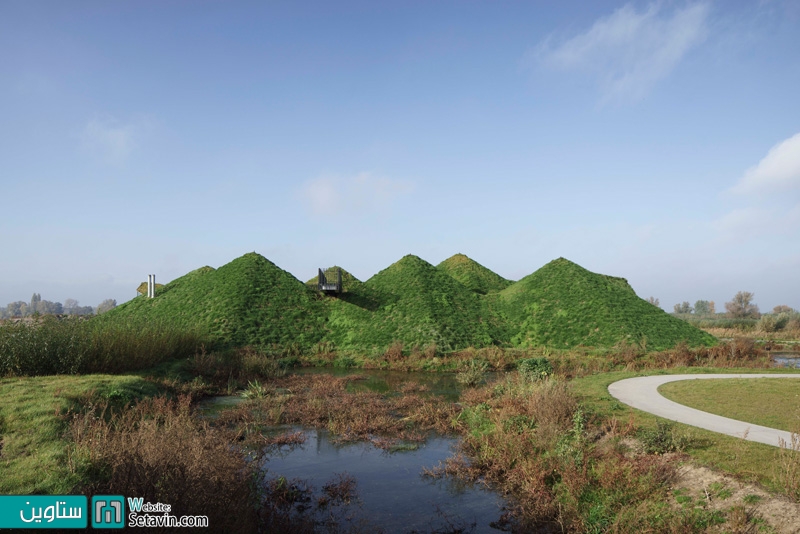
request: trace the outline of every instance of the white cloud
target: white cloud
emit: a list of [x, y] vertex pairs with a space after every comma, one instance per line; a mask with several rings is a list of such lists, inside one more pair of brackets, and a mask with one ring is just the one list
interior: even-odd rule
[[800, 190], [800, 132], [771, 148], [765, 157], [755, 166], [747, 170], [739, 182], [732, 188], [733, 192], [743, 194], [753, 194], [776, 193], [794, 189]]
[[690, 49], [698, 44], [705, 38], [710, 7], [706, 2], [687, 5], [684, 9], [676, 9], [671, 15], [661, 12], [661, 5], [656, 2], [640, 13], [629, 3], [608, 16], [598, 19], [588, 30], [563, 42], [554, 44], [552, 36], [538, 45], [531, 55], [534, 60], [542, 65], [561, 70], [584, 72], [597, 76], [606, 100], [613, 99], [640, 99], [660, 80], [664, 78], [671, 72]]
[[301, 198], [313, 215], [330, 216], [346, 213], [357, 214], [377, 211], [386, 208], [399, 197], [410, 192], [413, 188], [411, 183], [374, 176], [369, 173], [363, 172], [351, 177], [329, 176], [323, 176], [307, 182], [302, 186], [300, 193]]
[[98, 119], [91, 119], [85, 126], [81, 134], [82, 147], [91, 154], [105, 163], [120, 164], [127, 160], [136, 145], [135, 138], [136, 126], [132, 124], [123, 124], [111, 119], [102, 120]]

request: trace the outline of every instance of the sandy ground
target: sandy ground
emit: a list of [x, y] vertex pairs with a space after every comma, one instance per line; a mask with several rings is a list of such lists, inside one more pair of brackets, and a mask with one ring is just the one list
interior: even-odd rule
[[[756, 486], [741, 482], [732, 477], [718, 473], [708, 468], [685, 463], [680, 467], [678, 478], [673, 487], [674, 490], [686, 489], [685, 494], [699, 500], [704, 500], [708, 509], [723, 510], [738, 506], [742, 507], [749, 515], [761, 518], [779, 534], [800, 534], [800, 504], [794, 503], [785, 498], [773, 495]], [[754, 495], [759, 498], [757, 503], [747, 504], [745, 497]], [[730, 492], [729, 497], [726, 491], [720, 496], [720, 486]], [[748, 497], [752, 501], [756, 498]]]

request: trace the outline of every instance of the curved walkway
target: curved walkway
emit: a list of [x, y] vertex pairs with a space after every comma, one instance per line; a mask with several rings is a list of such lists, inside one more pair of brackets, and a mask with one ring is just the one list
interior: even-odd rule
[[800, 378], [800, 374], [683, 374], [681, 375], [660, 375], [631, 378], [615, 382], [608, 386], [609, 393], [618, 400], [640, 410], [671, 420], [712, 431], [777, 447], [781, 439], [791, 447], [791, 433], [715, 415], [682, 405], [663, 397], [656, 389], [661, 385], [669, 382], [698, 379], [749, 378]]

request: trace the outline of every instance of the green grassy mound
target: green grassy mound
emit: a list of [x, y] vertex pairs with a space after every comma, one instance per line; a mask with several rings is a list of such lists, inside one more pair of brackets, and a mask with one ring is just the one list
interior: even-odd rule
[[501, 291], [513, 283], [502, 277], [475, 261], [465, 255], [458, 253], [440, 263], [437, 268], [445, 272], [466, 287], [479, 294], [486, 294], [495, 291]]
[[434, 343], [441, 350], [451, 350], [473, 346], [486, 346], [494, 341], [486, 308], [481, 298], [443, 271], [416, 256], [408, 255], [340, 298], [331, 305], [329, 319], [330, 339], [340, 348], [374, 351], [384, 349], [397, 340], [407, 347], [416, 345], [421, 348]]
[[305, 284], [256, 253], [249, 253], [215, 270], [210, 267], [199, 268], [157, 290], [155, 300], [140, 296], [92, 320], [106, 322], [163, 321], [180, 328], [190, 328], [208, 337], [212, 344], [268, 346], [283, 350], [307, 352], [324, 347], [370, 354], [382, 352], [399, 341], [408, 349], [414, 346], [422, 349], [434, 344], [441, 351], [493, 345], [525, 347], [538, 346], [569, 348], [576, 346], [609, 347], [625, 341], [652, 349], [670, 348], [683, 341], [693, 346], [713, 343], [714, 338], [638, 298], [624, 279], [596, 274], [564, 259], [555, 260], [513, 285], [460, 253], [436, 267], [410, 254], [363, 283], [343, 269], [343, 293], [328, 297], [316, 291], [316, 277]]
[[493, 302], [493, 306], [503, 317], [513, 346], [547, 346], [555, 348], [568, 348], [578, 346], [607, 347], [622, 343], [645, 345], [650, 349], [667, 349], [685, 341], [689, 346], [710, 345], [715, 341], [713, 337], [639, 298], [624, 279], [593, 273], [563, 258], [559, 258], [503, 290]]
[[166, 320], [178, 326], [197, 327], [215, 343], [238, 345], [248, 344], [293, 346], [306, 351], [324, 336], [325, 306], [318, 294], [291, 275], [256, 253], [248, 253], [217, 269], [202, 267], [167, 284], [156, 293], [156, 298], [151, 299], [141, 296], [119, 306], [98, 318], [108, 321], [123, 321], [130, 319]]

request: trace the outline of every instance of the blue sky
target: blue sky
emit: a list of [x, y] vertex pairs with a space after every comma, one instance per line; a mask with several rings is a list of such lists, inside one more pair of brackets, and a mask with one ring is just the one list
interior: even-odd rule
[[460, 251], [509, 279], [519, 279], [561, 255], [595, 272], [625, 277], [641, 297], [657, 296], [665, 310], [680, 301], [715, 300], [718, 310], [740, 290], [752, 291], [763, 312], [781, 303], [800, 309], [800, 4], [790, 0], [691, 2], [282, 2], [1, 1], [0, 10], [0, 305], [41, 293], [43, 299], [96, 305], [105, 298], [127, 301], [150, 272], [165, 283], [203, 265], [218, 267], [253, 250], [305, 281], [321, 267], [338, 263], [364, 280], [409, 253], [435, 264]]

